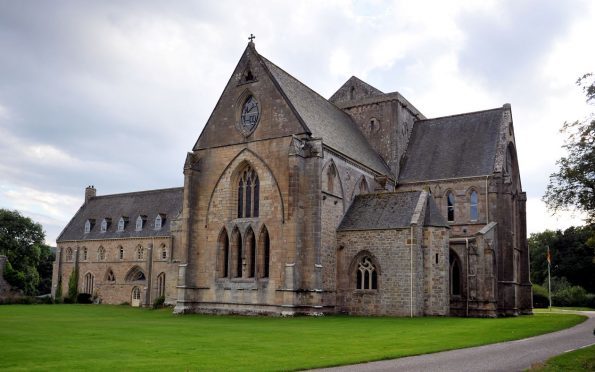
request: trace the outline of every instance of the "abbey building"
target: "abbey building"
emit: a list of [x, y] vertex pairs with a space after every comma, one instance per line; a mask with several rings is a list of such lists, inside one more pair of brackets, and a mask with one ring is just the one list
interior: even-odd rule
[[439, 315], [490, 316], [530, 313], [532, 309], [525, 213], [526, 197], [521, 185], [510, 105], [482, 111], [429, 119], [397, 92], [385, 93], [352, 76], [330, 99], [326, 99], [259, 54], [250, 41], [198, 139], [184, 160], [184, 187], [98, 196], [94, 187], [86, 188], [84, 204], [59, 236], [53, 279], [53, 294], [66, 293], [70, 276], [78, 272], [79, 292], [89, 293], [99, 302], [148, 307], [161, 296], [177, 313], [304, 314], [335, 313], [407, 316]]

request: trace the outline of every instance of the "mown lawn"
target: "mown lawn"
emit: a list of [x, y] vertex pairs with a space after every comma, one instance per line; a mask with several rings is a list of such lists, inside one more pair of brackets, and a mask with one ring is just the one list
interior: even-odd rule
[[565, 353], [549, 359], [544, 365], [535, 367], [528, 370], [531, 372], [572, 372], [595, 371], [595, 345], [586, 347], [570, 352]]
[[137, 309], [123, 306], [65, 305], [0, 305], [0, 370], [284, 370], [293, 370], [385, 359], [479, 345], [528, 337], [561, 329], [580, 323], [585, 318], [571, 314], [541, 314], [513, 318], [491, 319], [474, 319], [429, 317], [425, 318], [348, 317], [344, 316], [280, 318], [266, 317], [212, 316], [198, 315], [174, 316], [169, 309], [159, 310]]

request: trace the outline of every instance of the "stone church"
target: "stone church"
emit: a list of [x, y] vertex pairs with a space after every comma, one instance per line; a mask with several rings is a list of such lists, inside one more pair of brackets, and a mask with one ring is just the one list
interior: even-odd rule
[[69, 277], [78, 272], [78, 292], [91, 294], [97, 302], [149, 307], [160, 296], [178, 312], [288, 315], [334, 313], [405, 316], [448, 315], [488, 317], [532, 313], [532, 302], [525, 214], [526, 193], [522, 192], [510, 105], [482, 111], [429, 119], [398, 92], [385, 93], [352, 76], [327, 100], [257, 52], [252, 40], [247, 46], [203, 130], [184, 162], [184, 187], [99, 196], [92, 185], [86, 189], [84, 203], [60, 235], [53, 277], [53, 294], [67, 293]]

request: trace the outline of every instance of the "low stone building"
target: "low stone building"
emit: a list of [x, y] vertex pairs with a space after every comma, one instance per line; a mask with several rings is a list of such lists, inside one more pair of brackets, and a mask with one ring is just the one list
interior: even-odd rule
[[[92, 294], [106, 302], [148, 305], [162, 294], [177, 312], [264, 314], [334, 313], [407, 316], [438, 315], [494, 316], [532, 312], [525, 214], [525, 194], [521, 188], [510, 105], [483, 111], [428, 119], [398, 92], [384, 93], [353, 76], [328, 101], [258, 53], [250, 41], [192, 151], [185, 156], [183, 188], [96, 197], [94, 188], [88, 189], [87, 200], [59, 238], [53, 285], [66, 288], [67, 276], [78, 266], [80, 290]], [[160, 215], [163, 221], [160, 230], [155, 226]], [[132, 228], [141, 221], [142, 229]]]

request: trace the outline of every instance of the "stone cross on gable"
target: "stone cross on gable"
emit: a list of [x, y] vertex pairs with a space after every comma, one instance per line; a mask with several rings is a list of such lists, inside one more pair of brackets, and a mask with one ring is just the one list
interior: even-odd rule
[[251, 33], [249, 38], [248, 38], [250, 42], [253, 42], [253, 39], [255, 39], [255, 36]]

